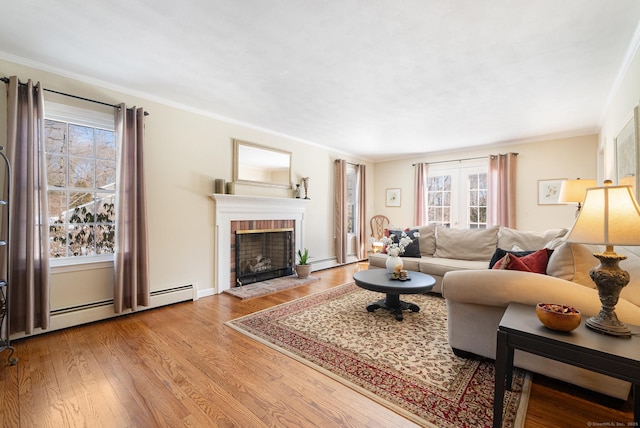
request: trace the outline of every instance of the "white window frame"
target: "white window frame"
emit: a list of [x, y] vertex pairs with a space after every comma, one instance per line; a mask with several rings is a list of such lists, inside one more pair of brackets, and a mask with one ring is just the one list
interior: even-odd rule
[[[455, 228], [468, 229], [470, 225], [468, 217], [469, 203], [469, 199], [468, 178], [470, 174], [484, 173], [488, 173], [488, 160], [482, 159], [453, 162], [448, 162], [440, 164], [433, 164], [429, 165], [428, 172], [428, 177], [447, 175], [451, 175], [451, 184], [450, 227]], [[425, 199], [428, 203], [428, 198], [425, 192]]]
[[[60, 121], [85, 126], [113, 131], [115, 132], [115, 114], [102, 111], [91, 110], [45, 100], [45, 118], [49, 120]], [[113, 267], [115, 254], [105, 254], [77, 257], [50, 257], [49, 262], [52, 269], [52, 273], [60, 273], [83, 270], [88, 270]]]

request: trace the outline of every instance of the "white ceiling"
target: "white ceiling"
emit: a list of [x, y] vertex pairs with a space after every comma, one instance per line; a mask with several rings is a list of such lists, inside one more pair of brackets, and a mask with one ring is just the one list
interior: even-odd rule
[[374, 160], [561, 134], [574, 135], [597, 132], [604, 109], [631, 49], [637, 48], [640, 1], [636, 0], [245, 0], [113, 0], [101, 2], [61, 0], [2, 0], [3, 19], [0, 28], [0, 57], [57, 72], [102, 85], [267, 130]]

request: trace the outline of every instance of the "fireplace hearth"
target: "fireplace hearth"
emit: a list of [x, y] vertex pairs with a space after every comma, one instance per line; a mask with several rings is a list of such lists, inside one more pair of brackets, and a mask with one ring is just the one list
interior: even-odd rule
[[241, 286], [270, 279], [293, 274], [294, 247], [293, 240], [294, 228], [282, 228], [280, 229], [263, 229], [237, 230], [235, 240], [236, 282], [233, 286]]

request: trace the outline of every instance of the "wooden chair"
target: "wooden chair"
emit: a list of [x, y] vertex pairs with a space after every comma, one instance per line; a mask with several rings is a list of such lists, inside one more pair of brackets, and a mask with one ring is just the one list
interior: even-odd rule
[[382, 249], [382, 245], [381, 240], [384, 235], [384, 230], [390, 225], [390, 220], [386, 216], [382, 215], [374, 215], [370, 220], [371, 234], [371, 238], [373, 238], [372, 247], [374, 253], [376, 253]]

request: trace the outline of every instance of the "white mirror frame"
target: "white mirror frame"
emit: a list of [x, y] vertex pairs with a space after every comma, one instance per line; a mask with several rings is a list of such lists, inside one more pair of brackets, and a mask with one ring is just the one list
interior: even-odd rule
[[291, 188], [291, 153], [289, 152], [235, 139], [233, 139], [234, 153], [233, 176], [233, 182], [240, 184], [247, 184], [272, 187], [285, 188]]

